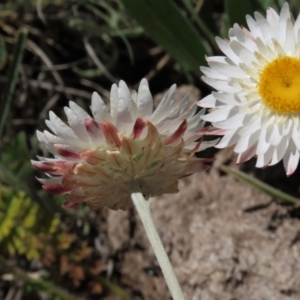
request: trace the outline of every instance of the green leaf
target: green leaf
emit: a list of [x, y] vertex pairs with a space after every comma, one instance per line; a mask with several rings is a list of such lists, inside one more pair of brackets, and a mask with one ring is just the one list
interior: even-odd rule
[[186, 65], [190, 69], [199, 72], [199, 65], [206, 64], [204, 57], [207, 52], [200, 37], [187, 19], [183, 16], [174, 2], [170, 0], [121, 0], [131, 14], [140, 24], [144, 28], [146, 33], [182, 64]]
[[277, 199], [283, 202], [294, 204], [298, 204], [300, 203], [300, 199], [297, 198], [283, 192], [247, 174], [236, 169], [226, 166], [221, 166], [221, 170], [232, 176], [237, 179], [256, 189], [261, 191], [271, 196], [272, 198]]
[[240, 25], [246, 25], [246, 20], [245, 18], [247, 14], [249, 14], [253, 16], [254, 10], [253, 4], [252, 1], [246, 0], [247, 1], [235, 0], [226, 0], [225, 3], [225, 11], [228, 17], [231, 28], [236, 22]]

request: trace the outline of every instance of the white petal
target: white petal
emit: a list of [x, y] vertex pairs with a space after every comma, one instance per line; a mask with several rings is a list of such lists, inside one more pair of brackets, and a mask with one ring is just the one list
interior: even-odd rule
[[123, 99], [126, 104], [130, 104], [129, 103], [131, 100], [131, 94], [129, 89], [125, 82], [122, 79], [119, 83], [118, 93], [118, 97], [119, 99]]
[[241, 62], [240, 58], [234, 53], [230, 46], [230, 43], [218, 37], [216, 37], [216, 42], [218, 45], [221, 51], [233, 62], [237, 65]]
[[224, 80], [218, 80], [203, 76], [204, 77], [201, 77], [203, 81], [214, 88], [219, 91], [222, 91], [230, 93], [238, 92], [238, 91], [242, 89], [238, 89], [229, 85], [229, 82]]
[[290, 13], [289, 6], [288, 2], [284, 2], [281, 9], [279, 17], [280, 17], [280, 21], [283, 20], [281, 21], [286, 21], [289, 17], [290, 19]]
[[283, 47], [285, 52], [288, 54], [292, 55], [295, 49], [295, 37], [294, 33], [293, 26], [291, 19], [289, 18], [287, 21], [286, 29], [285, 42], [284, 47]]
[[221, 140], [215, 147], [220, 149], [223, 148], [229, 147], [237, 143], [240, 137], [237, 133], [236, 130], [233, 130], [226, 132], [224, 136]]
[[215, 107], [216, 100], [214, 96], [211, 94], [210, 94], [204, 98], [198, 102], [197, 101], [197, 105], [198, 105], [205, 108], [207, 107], [210, 108]]
[[92, 95], [92, 102], [90, 108], [92, 112], [94, 119], [99, 123], [104, 122], [102, 121], [107, 121], [111, 122], [112, 120], [109, 110], [107, 106], [102, 99], [98, 93], [94, 92]]
[[[195, 107], [195, 102], [190, 100], [189, 94], [186, 94], [183, 98], [179, 103], [179, 109], [181, 113], [181, 114], [185, 114], [189, 111], [191, 106]], [[200, 102], [196, 102], [196, 104], [198, 103]]]
[[[179, 114], [179, 116], [183, 119], [185, 118], [188, 122], [195, 118], [195, 115], [198, 107], [197, 107], [194, 102], [194, 104], [189, 107], [188, 110], [187, 110], [183, 112], [182, 111], [180, 106], [175, 107], [178, 108]], [[197, 119], [200, 120], [200, 118]]]
[[164, 96], [162, 100], [160, 102], [158, 106], [152, 115], [150, 119], [150, 121], [154, 124], [156, 124], [169, 114], [170, 110], [171, 107], [174, 102], [174, 95], [176, 90], [176, 86], [174, 83]]
[[275, 148], [271, 146], [270, 146], [264, 154], [258, 155], [257, 161], [256, 163], [256, 167], [261, 168], [266, 166], [271, 162]]
[[207, 61], [208, 62], [218, 62], [224, 64], [228, 64], [233, 65], [235, 64], [226, 57], [220, 56], [209, 56], [211, 57], [205, 56], [205, 58]]
[[[208, 62], [209, 66], [213, 69], [224, 75], [223, 78], [216, 78], [218, 79], [222, 79], [225, 77], [225, 80], [227, 77], [240, 78], [248, 78], [248, 75], [242, 70], [237, 66], [233, 65], [224, 64], [217, 62]], [[201, 68], [200, 68], [201, 70], [203, 69]], [[206, 75], [208, 76], [207, 73]]]
[[57, 132], [55, 128], [51, 122], [50, 120], [45, 120], [45, 122], [48, 128], [55, 134], [57, 134]]
[[243, 30], [238, 24], [234, 24], [233, 28], [230, 29], [229, 34], [230, 38], [233, 39], [234, 39], [240, 43], [252, 52], [257, 51], [257, 47], [255, 42], [253, 39], [253, 37], [249, 37], [249, 34], [247, 34], [247, 31]]
[[239, 154], [236, 162], [238, 164], [243, 163], [247, 161], [253, 157], [255, 155], [256, 151], [256, 144], [255, 144], [249, 148], [244, 152]]
[[242, 126], [243, 126], [243, 120], [245, 119], [245, 115], [236, 113], [234, 114], [230, 113], [231, 116], [226, 118], [224, 121], [221, 121], [217, 123], [213, 122], [212, 124], [215, 126], [216, 126], [221, 129], [236, 129]]
[[[239, 97], [237, 94], [228, 93], [224, 92], [217, 92], [213, 91], [212, 94], [217, 100], [224, 104], [235, 105], [241, 105], [243, 102]], [[220, 103], [219, 105], [221, 105]]]
[[67, 144], [69, 145], [73, 143], [68, 143], [68, 141], [59, 137], [56, 136], [45, 130], [42, 134], [43, 136], [42, 141], [47, 143], [51, 145], [51, 146], [55, 144]]
[[199, 122], [200, 119], [201, 121], [201, 116], [203, 115], [200, 110], [200, 112], [195, 115], [194, 117], [189, 120], [188, 121], [188, 127], [186, 132], [192, 132], [198, 130], [195, 128], [198, 128], [198, 126], [200, 123], [202, 128], [205, 123], [205, 121]]
[[36, 178], [40, 183], [45, 184], [61, 184], [62, 182], [63, 177], [61, 176], [57, 177], [59, 176], [55, 177], [47, 178]]
[[116, 122], [117, 110], [119, 98], [118, 97], [118, 86], [115, 84], [113, 84], [111, 88], [110, 95], [110, 112], [113, 122]]
[[250, 148], [255, 144], [256, 144], [259, 137], [260, 132], [258, 131], [257, 131], [253, 133], [252, 134], [247, 136], [247, 135], [242, 136], [235, 146], [234, 151], [237, 153], [242, 153], [246, 151]]
[[57, 117], [54, 113], [55, 112], [50, 111], [49, 113], [49, 117], [51, 124], [55, 130], [57, 135], [62, 138], [68, 140], [76, 142], [78, 139], [74, 133], [69, 126], [68, 126], [63, 122], [62, 122], [60, 118]]
[[219, 139], [214, 139], [216, 140], [202, 142], [199, 148], [199, 151], [202, 151], [209, 148], [214, 146], [218, 143]]
[[283, 136], [288, 135], [291, 131], [293, 123], [291, 119], [287, 120], [287, 121], [283, 123], [282, 128], [283, 126], [283, 130], [282, 134]]
[[264, 40], [268, 43], [272, 38], [276, 37], [276, 33], [274, 30], [267, 21], [260, 13], [256, 12], [255, 11], [254, 15], [258, 25], [261, 29], [262, 32], [264, 36]]
[[274, 9], [269, 7], [267, 10], [267, 20], [271, 26], [273, 29], [274, 27], [275, 32], [277, 32], [279, 21], [279, 17], [277, 13]]
[[228, 78], [228, 76], [222, 75], [215, 67], [214, 69], [212, 68], [205, 67], [201, 66], [200, 69], [204, 75], [205, 74], [208, 77], [215, 79], [227, 80]]
[[277, 124], [273, 124], [272, 129], [272, 131], [269, 142], [270, 142], [271, 145], [276, 146], [281, 142], [281, 139], [282, 137], [279, 132], [279, 128]]
[[90, 141], [88, 134], [84, 125], [84, 122], [80, 119], [78, 118], [77, 114], [74, 113], [74, 111], [67, 107], [65, 107], [64, 110], [68, 119], [68, 122], [73, 131], [76, 135], [78, 138], [84, 142], [89, 143]]
[[244, 47], [239, 43], [235, 41], [233, 41], [230, 45], [231, 48], [236, 55], [246, 64], [250, 66], [252, 65], [253, 61], [256, 61], [256, 59], [253, 53], [246, 48]]
[[285, 153], [288, 146], [288, 139], [287, 137], [283, 137], [280, 142], [277, 146], [273, 155], [272, 160], [270, 164], [270, 165], [274, 165], [281, 161]]
[[253, 115], [249, 121], [250, 122], [245, 122], [244, 127], [239, 130], [239, 135], [243, 136], [244, 135], [249, 135], [253, 133], [259, 129], [261, 129], [261, 118], [260, 118], [255, 115]]
[[295, 143], [290, 143], [286, 152], [283, 158], [284, 167], [288, 176], [289, 176], [294, 173], [298, 165], [299, 159], [299, 151], [294, 144]]
[[69, 104], [70, 109], [76, 114], [81, 121], [84, 121], [86, 118], [90, 118], [89, 114], [83, 109], [74, 102], [72, 101], [70, 101]]
[[262, 155], [267, 151], [270, 146], [270, 142], [269, 144], [266, 140], [267, 129], [263, 129], [260, 134], [259, 140], [258, 142], [257, 149], [256, 151], [257, 155]]
[[[300, 28], [300, 14], [298, 14], [298, 16], [295, 22], [294, 27], [294, 34], [297, 39], [298, 35]], [[298, 42], [299, 42], [299, 39], [295, 40]]]
[[47, 142], [45, 139], [44, 135], [41, 131], [37, 130], [36, 132], [37, 138], [39, 142]]
[[294, 126], [292, 133], [292, 137], [291, 137], [296, 146], [299, 151], [300, 149], [300, 137], [299, 132]]
[[[256, 42], [258, 49], [259, 53], [264, 56], [264, 58], [269, 60], [269, 61], [276, 58], [277, 56], [272, 50], [271, 48], [264, 43], [262, 41], [260, 38], [256, 38]], [[257, 78], [256, 76], [255, 78]]]
[[254, 37], [255, 38], [259, 38], [263, 41], [264, 41], [264, 37], [260, 28], [254, 19], [249, 15], [248, 16], [247, 14], [246, 19], [249, 29]]
[[286, 39], [286, 35], [287, 23], [288, 18], [290, 18], [290, 15], [289, 6], [287, 2], [285, 2], [282, 7], [280, 14], [279, 24], [278, 29], [278, 39], [280, 44], [284, 47]]
[[153, 99], [149, 89], [148, 81], [146, 79], [142, 79], [142, 80], [139, 87], [137, 99], [137, 105], [138, 109], [137, 116], [143, 118], [148, 118], [151, 116], [153, 109]]
[[130, 109], [127, 102], [121, 98], [119, 100], [117, 111], [116, 122], [116, 126], [121, 132], [126, 133], [131, 133], [134, 124]]
[[227, 106], [225, 107], [219, 108], [215, 110], [208, 114], [201, 117], [202, 119], [203, 120], [211, 122], [217, 122], [225, 120], [228, 118], [231, 112], [232, 108], [231, 106]]

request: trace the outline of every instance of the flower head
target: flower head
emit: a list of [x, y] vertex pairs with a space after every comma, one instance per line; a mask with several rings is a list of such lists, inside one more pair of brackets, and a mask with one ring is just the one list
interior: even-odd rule
[[249, 14], [246, 18], [249, 30], [236, 24], [229, 30], [229, 40], [215, 39], [225, 56], [221, 57], [207, 57], [209, 67], [200, 67], [204, 75], [203, 80], [217, 90], [199, 102], [200, 106], [214, 109], [207, 115], [202, 117], [203, 120], [212, 122], [213, 126], [223, 131], [224, 135], [217, 147], [222, 148], [235, 145], [234, 150], [238, 155], [237, 163], [242, 163], [256, 155], [257, 159], [256, 167], [262, 167], [275, 164], [283, 159], [284, 166], [288, 175], [292, 174], [298, 166], [300, 145], [300, 16], [295, 22], [290, 13], [288, 4], [284, 2], [279, 16], [272, 8], [268, 8], [266, 18], [256, 12], [254, 20]]
[[37, 132], [37, 136], [43, 147], [54, 155], [53, 159], [39, 157], [39, 161], [32, 161], [34, 167], [48, 174], [50, 178], [40, 179], [44, 189], [55, 194], [67, 194], [68, 198], [64, 204], [64, 208], [72, 208], [84, 202], [94, 210], [106, 206], [113, 209], [125, 209], [131, 205], [130, 184], [134, 181], [139, 181], [142, 193], [147, 197], [159, 195], [163, 193], [177, 193], [177, 183], [178, 179], [205, 168], [204, 162], [208, 160], [193, 157], [194, 153], [214, 144], [207, 142], [198, 141], [206, 131], [203, 121], [199, 123], [203, 110], [196, 114], [197, 106], [190, 102], [187, 96], [179, 103], [174, 100], [175, 84], [171, 87], [165, 95], [155, 111], [153, 113], [153, 101], [149, 88], [147, 80], [143, 79], [140, 84], [138, 92], [130, 92], [125, 82], [120, 81], [119, 86], [113, 84], [110, 96], [110, 109], [106, 105], [97, 93], [93, 93], [92, 98], [91, 110], [93, 117], [73, 102], [69, 102], [69, 107], [64, 107], [69, 126], [62, 121], [51, 111], [46, 124], [52, 132]]

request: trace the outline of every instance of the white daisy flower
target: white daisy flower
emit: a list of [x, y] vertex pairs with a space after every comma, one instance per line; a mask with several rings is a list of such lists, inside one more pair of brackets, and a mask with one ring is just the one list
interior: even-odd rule
[[257, 155], [256, 167], [262, 167], [277, 164], [282, 158], [287, 175], [291, 175], [298, 165], [300, 144], [300, 16], [295, 22], [291, 15], [288, 3], [284, 3], [279, 16], [272, 8], [268, 8], [266, 19], [260, 13], [254, 12], [255, 19], [248, 15], [246, 19], [249, 30], [236, 24], [229, 30], [229, 40], [223, 40], [217, 36], [216, 41], [225, 56], [207, 57], [209, 67], [200, 67], [204, 75], [203, 80], [217, 90], [199, 102], [202, 107], [213, 108], [210, 113], [202, 117], [203, 120], [212, 122], [213, 126], [223, 131], [224, 136], [216, 147], [221, 148], [235, 145], [234, 150], [238, 155], [237, 163], [242, 163]]
[[191, 103], [187, 95], [180, 103], [174, 100], [176, 85], [172, 86], [165, 95], [156, 110], [153, 113], [153, 101], [149, 88], [147, 80], [143, 79], [140, 84], [138, 92], [130, 92], [124, 81], [120, 81], [119, 86], [113, 84], [110, 96], [110, 110], [96, 92], [92, 96], [91, 110], [93, 117], [73, 102], [69, 102], [69, 107], [65, 107], [68, 126], [51, 111], [46, 124], [51, 131], [37, 132], [38, 139], [44, 148], [55, 156], [51, 159], [39, 157], [39, 161], [32, 162], [35, 168], [48, 174], [49, 178], [39, 180], [43, 185], [44, 189], [55, 194], [68, 194], [68, 200], [62, 205], [66, 208], [72, 208], [84, 202], [93, 209], [98, 209], [104, 206], [114, 209], [125, 209], [131, 205], [130, 186], [133, 181], [138, 181], [142, 192], [147, 197], [155, 196], [165, 193], [176, 193], [178, 189], [178, 179], [204, 169], [206, 166], [202, 163], [209, 160], [194, 157], [194, 153], [214, 145], [215, 142], [201, 142], [200, 138], [205, 134], [204, 121], [200, 122], [200, 116], [204, 114], [203, 110], [197, 113], [197, 105]]

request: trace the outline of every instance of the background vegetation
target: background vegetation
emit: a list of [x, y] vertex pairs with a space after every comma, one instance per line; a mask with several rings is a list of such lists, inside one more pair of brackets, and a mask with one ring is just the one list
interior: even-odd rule
[[[71, 213], [61, 210], [62, 199], [45, 193], [34, 178], [39, 175], [32, 168], [30, 162], [37, 154], [48, 155], [39, 147], [35, 134], [36, 129], [43, 130], [49, 109], [62, 116], [62, 109], [71, 99], [87, 109], [92, 91], [97, 91], [104, 99], [108, 99], [111, 84], [123, 79], [132, 87], [136, 87], [142, 77], [147, 77], [154, 94], [163, 91], [173, 83], [180, 85], [186, 83], [197, 86], [204, 94], [210, 92], [199, 80], [200, 75], [199, 66], [206, 65], [205, 55], [220, 54], [215, 41], [215, 36], [227, 37], [229, 28], [235, 23], [245, 24], [245, 15], [258, 11], [264, 14], [267, 7], [271, 6], [278, 11], [284, 0], [177, 0], [109, 0], [105, 1], [91, 0], [82, 1], [70, 0], [13, 0], [0, 3], [0, 218], [0, 277], [0, 299], [91, 299], [100, 295], [115, 294], [124, 299], [130, 299], [130, 287], [126, 293], [118, 282], [118, 274], [110, 274], [108, 262], [115, 259], [94, 245], [105, 240], [106, 229], [99, 226], [105, 215], [105, 211], [96, 216], [83, 207]], [[281, 199], [297, 202], [296, 198], [286, 195], [278, 195], [273, 189], [267, 190], [250, 177], [241, 179]], [[299, 2], [295, 0], [290, 3], [296, 16], [300, 7]]]

